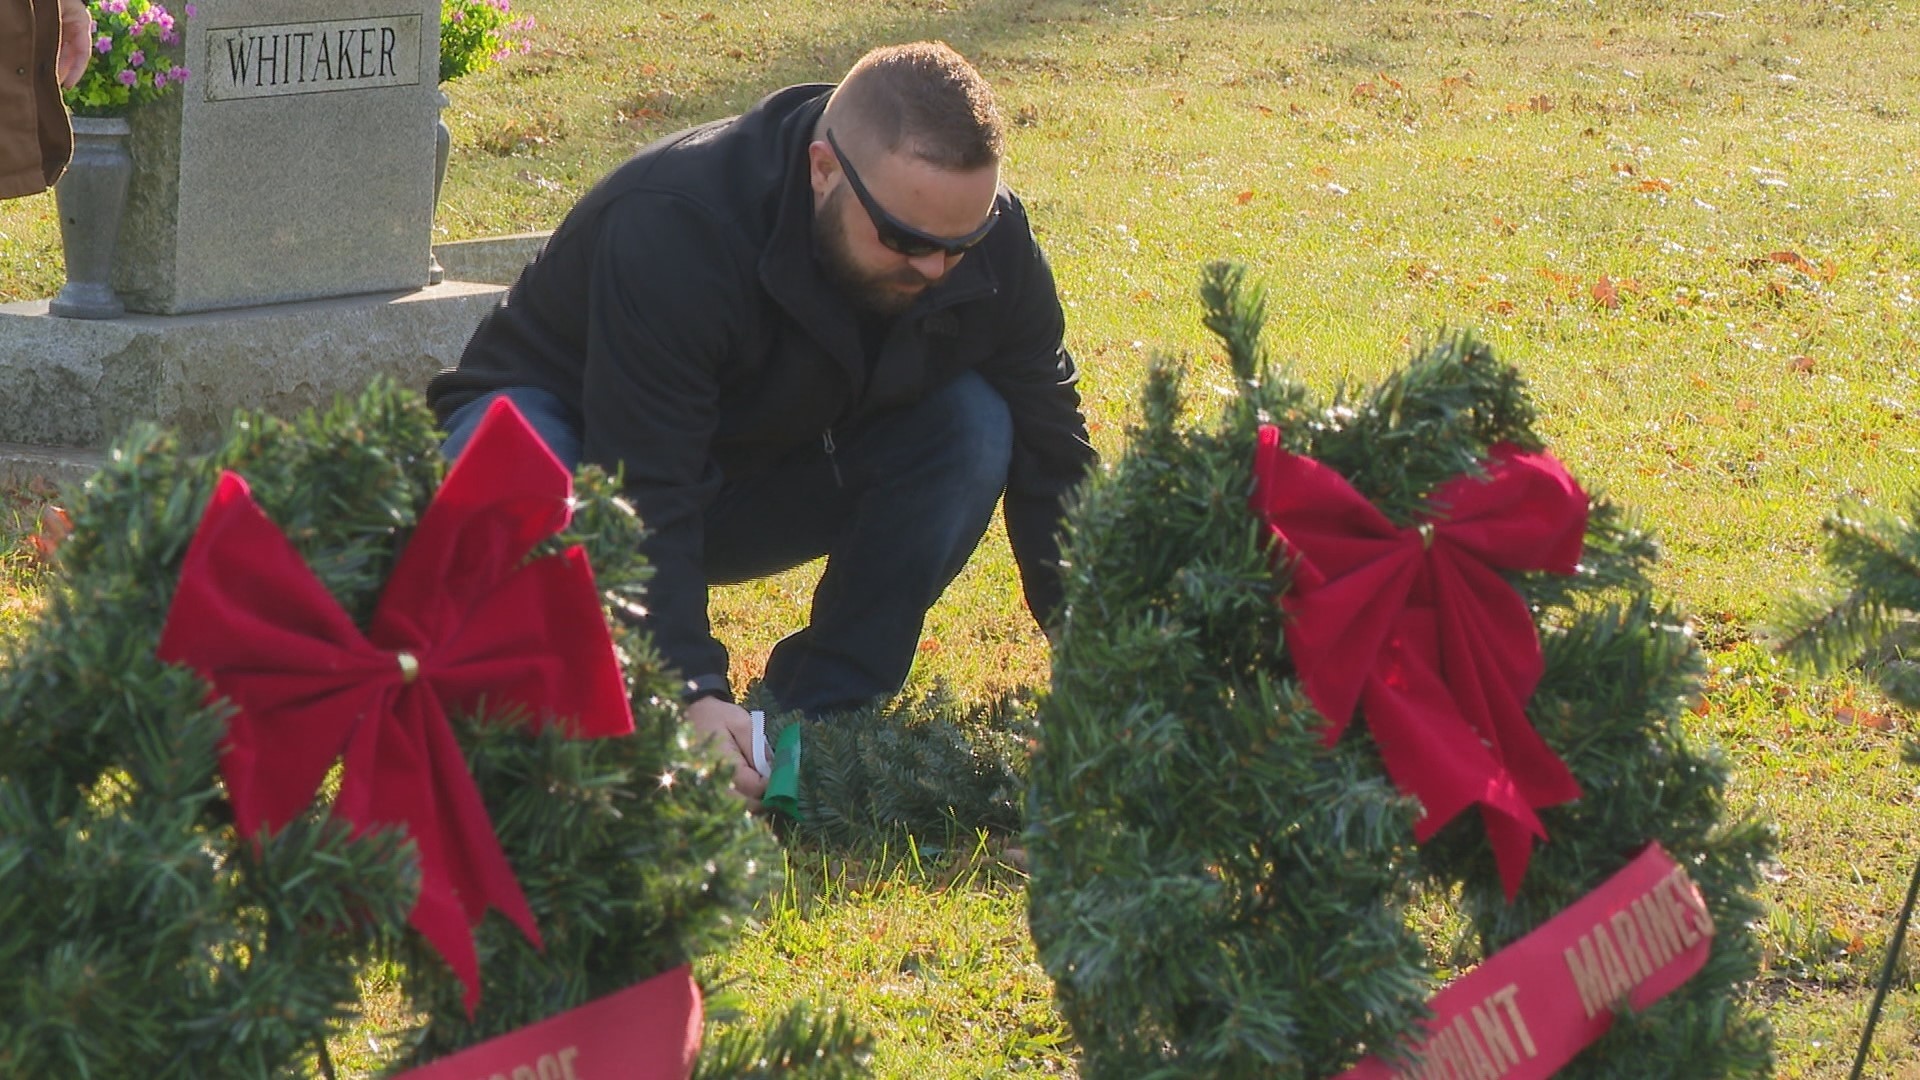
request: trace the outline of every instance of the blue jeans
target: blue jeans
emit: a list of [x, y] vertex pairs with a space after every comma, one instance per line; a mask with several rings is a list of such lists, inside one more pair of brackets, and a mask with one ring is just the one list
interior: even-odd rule
[[[768, 661], [764, 685], [782, 707], [820, 713], [861, 706], [894, 694], [903, 686], [916, 653], [926, 613], [976, 549], [1005, 485], [1012, 447], [1012, 422], [1005, 401], [977, 374], [964, 373], [916, 403], [835, 431], [836, 449], [831, 461], [818, 443], [797, 448], [767, 470], [727, 480], [705, 514], [703, 562], [709, 584], [730, 584], [777, 574], [825, 555], [827, 564], [812, 601], [809, 625], [778, 642]], [[444, 453], [453, 458], [466, 445], [493, 396], [509, 396], [563, 464], [578, 466], [581, 449], [580, 421], [559, 399], [542, 390], [524, 387], [497, 391], [468, 403], [448, 418]]]

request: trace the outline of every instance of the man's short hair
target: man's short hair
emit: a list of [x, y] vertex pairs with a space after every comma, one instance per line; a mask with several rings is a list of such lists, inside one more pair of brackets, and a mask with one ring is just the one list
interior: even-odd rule
[[991, 88], [975, 69], [953, 49], [942, 42], [921, 42], [875, 48], [856, 62], [832, 94], [821, 127], [838, 125], [837, 137], [845, 141], [851, 136], [866, 146], [890, 153], [903, 150], [940, 169], [968, 171], [997, 164], [1004, 150], [1004, 132]]

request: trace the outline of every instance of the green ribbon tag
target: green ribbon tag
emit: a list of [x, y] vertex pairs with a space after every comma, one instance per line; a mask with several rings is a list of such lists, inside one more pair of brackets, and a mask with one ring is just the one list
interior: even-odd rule
[[780, 731], [775, 743], [768, 783], [762, 802], [765, 807], [782, 813], [796, 820], [803, 820], [798, 796], [801, 749], [801, 724], [797, 721], [790, 723]]

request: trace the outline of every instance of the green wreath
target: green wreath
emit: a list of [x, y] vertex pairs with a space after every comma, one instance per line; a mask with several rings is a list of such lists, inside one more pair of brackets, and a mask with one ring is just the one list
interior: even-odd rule
[[1286, 581], [1248, 504], [1257, 427], [1277, 424], [1288, 450], [1330, 466], [1399, 526], [1412, 522], [1428, 493], [1483, 461], [1495, 443], [1541, 446], [1520, 376], [1467, 335], [1444, 338], [1367, 394], [1343, 391], [1321, 404], [1298, 382], [1273, 376], [1259, 346], [1264, 306], [1237, 266], [1212, 265], [1203, 279], [1207, 326], [1223, 340], [1237, 384], [1214, 426], [1186, 426], [1179, 371], [1162, 361], [1151, 371], [1126, 453], [1089, 487], [1070, 516], [1066, 603], [1029, 778], [1030, 927], [1091, 1078], [1176, 1076], [1326, 1079], [1372, 1052], [1402, 1057], [1440, 983], [1519, 938], [1591, 890], [1656, 839], [1698, 883], [1718, 931], [1705, 966], [1677, 991], [1615, 1025], [1557, 1075], [1586, 1078], [1769, 1076], [1772, 1035], [1739, 991], [1757, 973], [1753, 889], [1772, 842], [1769, 825], [1726, 819], [1722, 760], [1686, 735], [1679, 718], [1698, 691], [1700, 653], [1680, 614], [1648, 584], [1656, 546], [1615, 504], [1594, 499], [1580, 568], [1572, 577], [1522, 573], [1510, 579], [1535, 615], [1547, 664], [1527, 716], [1584, 789], [1584, 798], [1541, 812], [1550, 840], [1536, 848], [1518, 895], [1508, 903], [1478, 814], [1461, 814], [1425, 844], [1414, 844], [1415, 803], [1391, 785], [1362, 722], [1329, 748], [1284, 646]]
[[[772, 881], [771, 840], [741, 809], [678, 722], [672, 678], [643, 636], [613, 627], [636, 721], [632, 736], [585, 741], [529, 732], [496, 706], [453, 717], [458, 741], [546, 942], [541, 952], [496, 913], [475, 928], [485, 997], [469, 1018], [458, 979], [406, 923], [420, 877], [404, 834], [379, 830], [357, 840], [327, 814], [327, 788], [307, 814], [257, 848], [237, 836], [216, 765], [228, 710], [207, 703], [201, 679], [154, 656], [186, 551], [221, 469], [234, 469], [340, 605], [364, 626], [400, 550], [442, 478], [439, 435], [416, 395], [377, 385], [356, 400], [294, 422], [242, 414], [215, 453], [195, 457], [154, 429], [130, 436], [80, 497], [43, 614], [15, 643], [0, 679], [0, 1075], [117, 1078], [332, 1076], [324, 1042], [358, 1017], [362, 981], [389, 972], [407, 1025], [384, 1047], [384, 1068], [407, 1068], [576, 1006], [723, 947]], [[797, 1006], [759, 1030], [739, 1027], [707, 1042], [696, 1076], [832, 1076], [856, 1073], [867, 1039], [836, 1013]], [[635, 604], [648, 571], [635, 546], [639, 525], [605, 477], [589, 469], [578, 481], [571, 524], [534, 554], [584, 544], [608, 604]]]

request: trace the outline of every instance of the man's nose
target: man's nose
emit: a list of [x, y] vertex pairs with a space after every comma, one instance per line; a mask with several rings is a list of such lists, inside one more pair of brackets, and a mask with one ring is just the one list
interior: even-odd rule
[[949, 258], [942, 252], [936, 251], [922, 256], [909, 257], [908, 262], [918, 273], [930, 283], [939, 281], [949, 269]]

